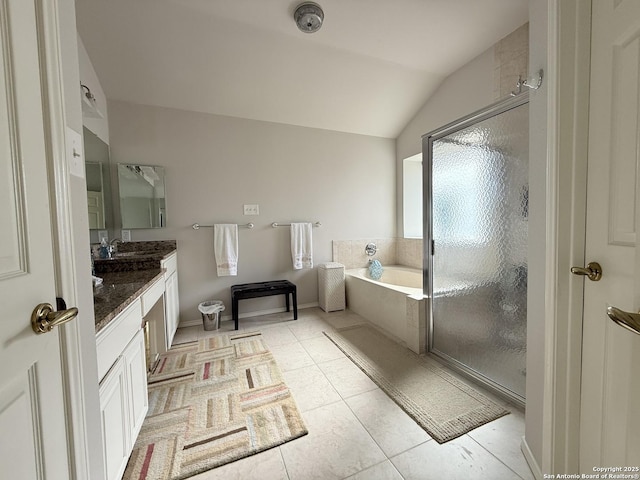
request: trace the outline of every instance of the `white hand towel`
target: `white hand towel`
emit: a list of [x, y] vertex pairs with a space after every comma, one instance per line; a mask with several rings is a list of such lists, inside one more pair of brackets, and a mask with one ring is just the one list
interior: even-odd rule
[[291, 223], [291, 245], [293, 264], [293, 268], [296, 269], [313, 268], [312, 239], [312, 223]]
[[217, 268], [217, 274], [219, 277], [224, 276], [237, 276], [238, 246], [237, 224], [214, 224], [214, 251]]

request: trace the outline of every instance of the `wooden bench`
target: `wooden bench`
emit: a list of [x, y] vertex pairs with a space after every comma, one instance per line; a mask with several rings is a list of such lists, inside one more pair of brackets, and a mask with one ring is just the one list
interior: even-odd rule
[[284, 294], [286, 298], [286, 311], [290, 312], [290, 303], [289, 294], [291, 294], [293, 300], [294, 316], [294, 320], [298, 319], [297, 308], [297, 289], [295, 284], [287, 280], [279, 280], [275, 281], [241, 284], [231, 286], [232, 312], [232, 316], [235, 323], [235, 330], [238, 330], [238, 322], [239, 318], [238, 307], [239, 300]]

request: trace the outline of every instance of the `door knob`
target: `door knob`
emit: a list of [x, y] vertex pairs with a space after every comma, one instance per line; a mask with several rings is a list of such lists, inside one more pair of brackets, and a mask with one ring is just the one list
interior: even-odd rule
[[75, 318], [78, 313], [78, 309], [74, 307], [66, 310], [54, 311], [52, 305], [48, 303], [43, 303], [36, 306], [31, 317], [31, 324], [33, 329], [36, 334], [41, 334], [51, 331], [54, 327], [67, 322]]
[[581, 275], [586, 276], [592, 281], [599, 281], [602, 276], [602, 268], [599, 263], [595, 262], [590, 262], [586, 268], [582, 267], [571, 267], [571, 273], [577, 275]]
[[640, 313], [634, 313], [623, 311], [610, 305], [607, 309], [607, 313], [610, 319], [620, 326], [637, 334], [640, 334]]

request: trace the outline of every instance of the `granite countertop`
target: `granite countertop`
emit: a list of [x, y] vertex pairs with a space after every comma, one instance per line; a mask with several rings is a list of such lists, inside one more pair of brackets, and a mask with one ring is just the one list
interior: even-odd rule
[[144, 270], [158, 268], [161, 260], [175, 251], [176, 251], [176, 241], [148, 241], [146, 242], [128, 242], [118, 244], [117, 251], [112, 258], [103, 259], [99, 258], [94, 258], [94, 266], [96, 273], [99, 277], [103, 274], [114, 272], [125, 272], [137, 270]]
[[114, 318], [139, 297], [146, 289], [163, 276], [165, 270], [158, 268], [151, 269], [119, 272], [104, 273], [100, 275], [103, 280], [103, 284], [94, 288], [95, 331], [97, 333], [109, 323]]
[[95, 332], [97, 333], [103, 328], [129, 305], [142, 295], [144, 291], [163, 276], [164, 270], [160, 268], [160, 261], [176, 251], [176, 241], [159, 241], [157, 242], [130, 242], [120, 244], [118, 250], [119, 255], [112, 259], [99, 259], [93, 260], [97, 276], [103, 279], [103, 283], [93, 289], [94, 296]]

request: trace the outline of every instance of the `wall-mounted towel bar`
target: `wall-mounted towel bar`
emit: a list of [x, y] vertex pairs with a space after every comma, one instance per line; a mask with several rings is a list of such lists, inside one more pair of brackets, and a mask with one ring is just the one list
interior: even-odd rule
[[[291, 226], [291, 223], [279, 223], [275, 222], [270, 225], [274, 228], [285, 226]], [[323, 225], [319, 222], [316, 222], [312, 225], [315, 227], [320, 227]]]
[[[215, 226], [213, 225], [201, 225], [197, 223], [196, 223], [192, 225], [193, 230], [197, 230], [201, 228], [212, 228]], [[248, 223], [244, 225], [238, 225], [239, 228], [245, 228], [250, 229], [254, 228], [254, 224], [252, 223]]]

